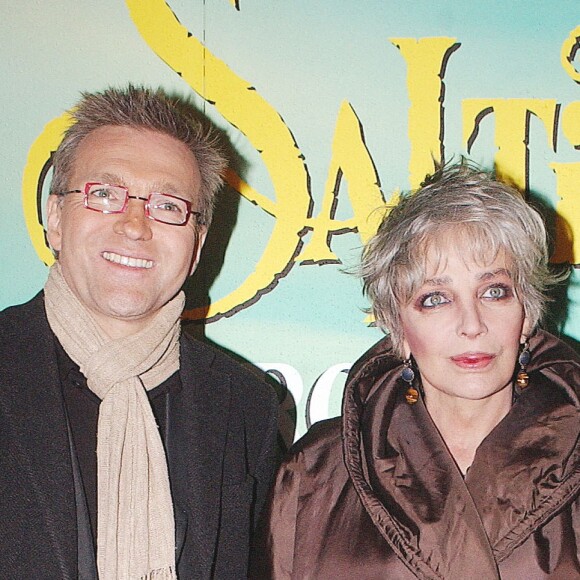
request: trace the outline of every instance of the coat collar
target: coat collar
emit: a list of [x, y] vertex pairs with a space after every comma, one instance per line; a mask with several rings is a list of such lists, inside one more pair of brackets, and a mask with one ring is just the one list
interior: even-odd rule
[[[578, 457], [578, 397], [573, 385], [578, 385], [580, 369], [577, 354], [547, 333], [538, 332], [531, 343], [533, 361], [529, 368], [530, 384], [504, 419], [481, 444], [473, 464], [464, 481], [421, 400], [411, 407], [404, 400], [405, 387], [400, 379], [401, 361], [393, 357], [388, 338], [381, 341], [354, 366], [345, 391], [343, 414], [343, 441], [346, 467], [363, 505], [379, 531], [407, 565], [423, 574], [425, 578], [498, 577], [497, 564], [526, 539], [538, 523], [548, 518], [579, 489], [580, 483], [580, 465]], [[498, 476], [489, 478], [491, 468]]]

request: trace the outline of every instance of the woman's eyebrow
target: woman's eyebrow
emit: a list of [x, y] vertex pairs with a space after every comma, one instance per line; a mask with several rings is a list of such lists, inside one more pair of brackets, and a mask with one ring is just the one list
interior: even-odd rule
[[502, 276], [505, 276], [511, 279], [511, 275], [509, 271], [505, 268], [499, 268], [489, 272], [485, 272], [481, 273], [478, 277], [479, 280], [486, 280], [491, 279]]
[[434, 277], [427, 279], [423, 282], [423, 285], [434, 286], [442, 286], [450, 283], [451, 282], [451, 278], [447, 276], [442, 276], [444, 277]]
[[[477, 275], [477, 280], [488, 280], [503, 276], [507, 277], [511, 279], [511, 275], [509, 271], [505, 268], [499, 268], [492, 271], [486, 271], [481, 273]], [[443, 286], [451, 283], [452, 279], [448, 276], [441, 276], [439, 277], [435, 276], [424, 280], [423, 285], [426, 286]]]

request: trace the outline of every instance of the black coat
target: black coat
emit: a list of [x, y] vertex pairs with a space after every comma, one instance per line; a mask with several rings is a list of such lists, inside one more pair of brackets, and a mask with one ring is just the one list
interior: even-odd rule
[[[270, 482], [275, 460], [274, 447], [277, 425], [276, 399], [271, 389], [256, 376], [220, 352], [200, 342], [182, 335], [180, 373], [183, 388], [169, 396], [167, 453], [172, 491], [175, 503], [185, 510], [187, 525], [177, 543], [181, 546], [178, 563], [179, 580], [209, 578], [238, 579], [246, 577], [249, 545], [254, 524]], [[77, 579], [77, 524], [71, 455], [53, 335], [46, 318], [43, 296], [39, 295], [27, 304], [0, 312], [0, 579]]]

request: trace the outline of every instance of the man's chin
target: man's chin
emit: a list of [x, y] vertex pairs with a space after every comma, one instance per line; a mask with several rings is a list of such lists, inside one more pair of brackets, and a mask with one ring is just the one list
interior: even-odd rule
[[109, 302], [105, 304], [98, 304], [96, 309], [93, 311], [100, 326], [109, 334], [130, 334], [137, 332], [149, 322], [155, 315], [160, 308], [146, 300], [137, 300], [125, 295], [122, 299]]

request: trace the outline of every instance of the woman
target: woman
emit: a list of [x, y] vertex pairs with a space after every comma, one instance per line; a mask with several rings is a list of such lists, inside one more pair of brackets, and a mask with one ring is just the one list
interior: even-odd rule
[[580, 536], [579, 357], [571, 348], [537, 327], [544, 309], [546, 287], [557, 280], [548, 272], [546, 235], [542, 220], [517, 192], [464, 164], [443, 170], [414, 194], [405, 196], [386, 218], [364, 252], [361, 272], [376, 320], [389, 334], [362, 357], [352, 369], [345, 390], [342, 418], [320, 422], [296, 445], [278, 473], [253, 577], [283, 579], [490, 579], [580, 578]]

